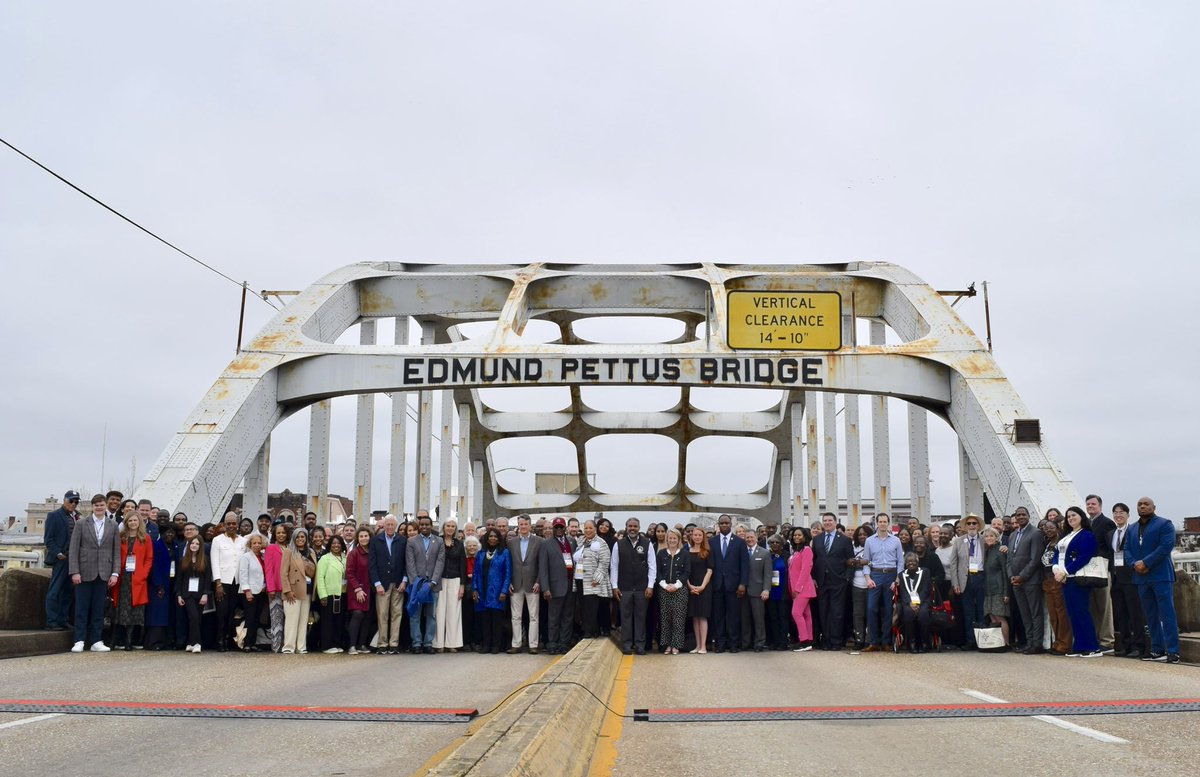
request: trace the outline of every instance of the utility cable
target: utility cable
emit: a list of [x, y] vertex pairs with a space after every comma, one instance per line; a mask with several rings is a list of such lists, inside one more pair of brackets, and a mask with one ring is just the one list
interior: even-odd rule
[[579, 682], [567, 680], [547, 680], [545, 681], [533, 681], [522, 685], [511, 692], [493, 707], [485, 712], [477, 714], [475, 718], [481, 718], [494, 713], [510, 699], [517, 694], [528, 688], [539, 685], [571, 685], [579, 687], [598, 702], [611, 714], [626, 719], [634, 719], [634, 715], [621, 713], [613, 709], [602, 699], [586, 686]]
[[[243, 284], [216, 268], [180, 248], [107, 204], [5, 140], [0, 137], [0, 143], [9, 148], [25, 159], [68, 186], [136, 228], [198, 264], [242, 289]], [[273, 308], [279, 310], [276, 305], [258, 295], [253, 295], [257, 298], [261, 299]]]

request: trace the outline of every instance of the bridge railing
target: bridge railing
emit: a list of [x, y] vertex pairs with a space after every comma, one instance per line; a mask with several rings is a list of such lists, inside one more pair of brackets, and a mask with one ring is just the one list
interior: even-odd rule
[[1200, 551], [1196, 552], [1185, 552], [1173, 551], [1172, 558], [1177, 574], [1185, 574], [1191, 577], [1195, 581], [1200, 585]]

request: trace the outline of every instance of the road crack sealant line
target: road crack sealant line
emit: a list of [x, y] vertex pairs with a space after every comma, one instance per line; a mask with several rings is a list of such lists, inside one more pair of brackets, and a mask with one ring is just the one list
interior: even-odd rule
[[1174, 699], [1150, 699], [1061, 702], [857, 706], [819, 707], [650, 709], [634, 709], [635, 722], [665, 723], [692, 722], [822, 721], [832, 720], [929, 719], [1058, 715], [1099, 715], [1186, 712], [1200, 712], [1200, 698], [1178, 698]]
[[259, 719], [307, 721], [376, 722], [401, 723], [467, 723], [478, 715], [477, 709], [359, 707], [328, 707], [261, 705], [217, 705], [140, 702], [62, 700], [22, 700], [0, 699], [0, 712], [165, 717]]

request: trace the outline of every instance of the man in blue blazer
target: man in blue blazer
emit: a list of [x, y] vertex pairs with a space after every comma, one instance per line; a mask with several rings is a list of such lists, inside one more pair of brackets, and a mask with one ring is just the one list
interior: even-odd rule
[[1133, 567], [1133, 581], [1137, 588], [1151, 639], [1151, 652], [1141, 660], [1180, 663], [1180, 646], [1177, 621], [1173, 600], [1174, 567], [1171, 555], [1175, 545], [1175, 528], [1172, 522], [1155, 514], [1155, 503], [1149, 497], [1141, 497], [1136, 506], [1139, 519], [1136, 525], [1130, 528], [1124, 546], [1126, 564]]
[[713, 538], [711, 543], [715, 564], [712, 580], [713, 592], [712, 605], [713, 637], [716, 643], [716, 652], [720, 653], [727, 649], [734, 654], [740, 651], [740, 598], [744, 597], [749, 575], [748, 550], [746, 544], [731, 532], [732, 524], [730, 515], [723, 514], [718, 517], [718, 532]]
[[406, 571], [406, 538], [397, 532], [398, 521], [394, 515], [389, 514], [384, 517], [381, 530], [374, 535], [368, 547], [368, 566], [369, 576], [376, 593], [378, 636], [378, 653], [383, 654], [395, 654], [399, 652], [400, 627], [403, 613], [404, 593], [407, 584]]
[[64, 497], [62, 506], [48, 514], [44, 529], [45, 565], [53, 568], [45, 602], [47, 630], [67, 631], [74, 597], [68, 570], [68, 551], [74, 526], [79, 517], [77, 508], [81, 497], [77, 491], [69, 490]]

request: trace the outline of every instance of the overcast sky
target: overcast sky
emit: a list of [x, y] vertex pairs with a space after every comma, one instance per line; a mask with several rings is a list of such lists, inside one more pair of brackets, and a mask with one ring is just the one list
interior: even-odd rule
[[[376, 259], [423, 262], [625, 262], [700, 261], [795, 263], [882, 260], [905, 265], [939, 289], [990, 281], [996, 358], [1043, 426], [1047, 443], [1080, 490], [1127, 502], [1149, 494], [1169, 518], [1200, 514], [1191, 485], [1198, 472], [1196, 390], [1200, 377], [1193, 318], [1200, 205], [1198, 5], [1103, 3], [519, 3], [202, 3], [6, 3], [0, 13], [0, 136], [173, 242], [254, 288], [301, 289], [338, 265]], [[106, 424], [105, 486], [141, 477], [233, 354], [240, 291], [91, 203], [7, 149], [0, 147], [0, 321], [6, 378], [0, 393], [0, 514], [21, 514], [27, 501], [100, 486]], [[272, 449], [271, 489], [305, 490], [307, 413], [281, 426]], [[952, 437], [934, 420], [934, 511], [959, 510]], [[352, 399], [335, 405], [333, 491], [352, 488]], [[246, 314], [251, 336], [274, 311], [252, 300]], [[893, 450], [898, 494], [907, 495], [906, 452]], [[965, 320], [982, 333], [982, 302], [960, 303]], [[386, 506], [385, 461], [375, 487]]]

